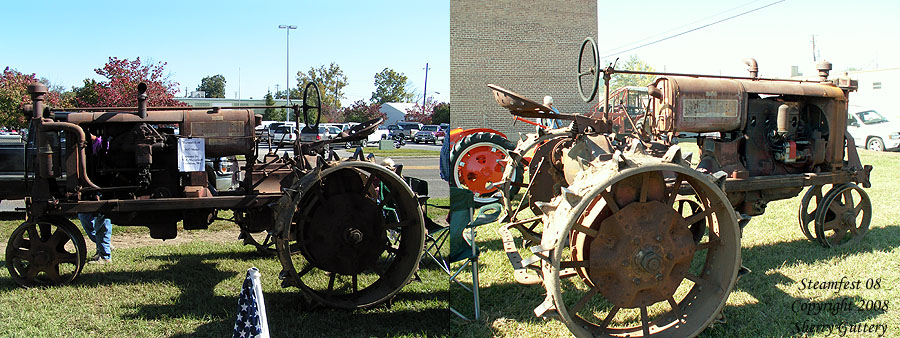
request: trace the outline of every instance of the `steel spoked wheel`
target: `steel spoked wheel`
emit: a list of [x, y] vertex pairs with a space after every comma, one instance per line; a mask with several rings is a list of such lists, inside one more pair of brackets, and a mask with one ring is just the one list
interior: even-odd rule
[[13, 280], [19, 285], [25, 287], [59, 285], [67, 284], [76, 278], [81, 271], [86, 261], [86, 246], [83, 236], [76, 226], [67, 220], [60, 218], [49, 218], [21, 224], [11, 235], [6, 249], [6, 265]]
[[847, 183], [834, 188], [826, 196], [819, 211], [816, 216], [815, 223], [816, 236], [821, 244], [826, 247], [839, 247], [852, 245], [860, 241], [867, 231], [871, 222], [872, 212], [871, 202], [864, 190], [852, 183]]
[[244, 245], [253, 245], [259, 253], [269, 255], [274, 254], [277, 252], [274, 239], [270, 232], [266, 231], [254, 233], [248, 231], [242, 230], [239, 238], [243, 240]]
[[[821, 205], [823, 205], [824, 200], [833, 190], [830, 184], [828, 185], [821, 185], [811, 186], [804, 195], [801, 200], [798, 216], [801, 231], [810, 241], [819, 242], [819, 241], [816, 237], [813, 226]], [[823, 195], [823, 191], [827, 191], [827, 193]]]
[[346, 162], [317, 174], [318, 179], [304, 187], [294, 186], [301, 189], [292, 222], [287, 232], [288, 236], [276, 236], [276, 244], [285, 275], [285, 284], [295, 286], [314, 301], [331, 307], [352, 309], [370, 307], [386, 301], [406, 285], [416, 270], [424, 247], [424, 220], [414, 194], [400, 177], [381, 166], [365, 162]]
[[[704, 176], [688, 168], [667, 164], [655, 164], [629, 169], [613, 175], [604, 184], [573, 184], [571, 191], [578, 193], [580, 187], [585, 187], [583, 197], [575, 203], [567, 202], [565, 194], [553, 200], [559, 208], [550, 217], [550, 233], [567, 222], [570, 241], [558, 241], [548, 264], [543, 264], [545, 287], [561, 319], [577, 337], [639, 336], [670, 337], [691, 337], [697, 335], [718, 317], [735, 282], [740, 264], [739, 232], [735, 215], [723, 192]], [[571, 268], [582, 278], [563, 279]], [[545, 230], [544, 244], [551, 243]]]

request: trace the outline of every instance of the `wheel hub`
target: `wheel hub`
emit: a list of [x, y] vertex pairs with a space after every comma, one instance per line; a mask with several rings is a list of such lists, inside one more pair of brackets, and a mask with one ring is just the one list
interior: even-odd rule
[[38, 250], [32, 257], [32, 264], [36, 267], [42, 268], [50, 264], [52, 260], [51, 254], [44, 250]]
[[848, 210], [848, 211], [844, 212], [842, 216], [842, 225], [844, 229], [850, 228], [855, 226], [856, 216], [852, 211]]
[[650, 305], [668, 299], [676, 290], [687, 273], [696, 248], [693, 237], [682, 216], [670, 207], [658, 201], [651, 201], [642, 203], [631, 203], [603, 221], [590, 247], [590, 260], [588, 276], [592, 283], [599, 286], [603, 296], [615, 305], [624, 308], [631, 308]]
[[506, 163], [506, 154], [496, 148], [489, 146], [479, 146], [464, 154], [460, 162], [458, 167], [460, 178], [469, 189], [479, 193], [486, 193], [488, 184], [493, 183], [502, 179], [502, 173]]
[[359, 194], [346, 193], [329, 197], [317, 208], [313, 211], [311, 219], [304, 225], [302, 245], [310, 262], [323, 270], [344, 275], [352, 275], [357, 274], [374, 265], [387, 246], [387, 237], [381, 210], [375, 202]]

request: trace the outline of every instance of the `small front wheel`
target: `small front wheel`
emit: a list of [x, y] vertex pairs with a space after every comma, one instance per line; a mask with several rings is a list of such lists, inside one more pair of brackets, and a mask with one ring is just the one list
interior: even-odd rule
[[76, 226], [64, 218], [53, 217], [26, 222], [15, 229], [10, 237], [6, 250], [6, 265], [12, 279], [19, 285], [23, 287], [64, 285], [75, 279], [81, 271], [86, 261], [86, 246], [83, 236]]

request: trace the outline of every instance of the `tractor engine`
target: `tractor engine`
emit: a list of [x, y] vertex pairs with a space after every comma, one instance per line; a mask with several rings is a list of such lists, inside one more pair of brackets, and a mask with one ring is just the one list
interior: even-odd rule
[[[214, 109], [209, 111], [189, 110], [150, 111], [145, 119], [129, 113], [101, 112], [81, 112], [68, 114], [67, 121], [79, 125], [90, 135], [86, 151], [87, 157], [88, 176], [105, 191], [104, 198], [128, 199], [212, 196], [216, 189], [207, 185], [214, 173], [206, 168], [205, 160], [238, 155], [252, 155], [254, 147], [253, 139], [253, 128], [257, 119], [251, 110], [226, 110]], [[194, 167], [184, 167], [186, 162], [194, 163]]]
[[[94, 200], [138, 200], [210, 197], [225, 194], [216, 190], [217, 169], [215, 165], [220, 159], [240, 155], [251, 159], [255, 151], [254, 128], [262, 119], [251, 110], [229, 110], [214, 108], [207, 110], [147, 110], [140, 100], [137, 113], [108, 111], [57, 113], [53, 123], [78, 127], [84, 132], [83, 164], [68, 165], [61, 171], [52, 151], [47, 155], [50, 160], [38, 157], [38, 165], [50, 167], [45, 171], [51, 176], [60, 178], [63, 171], [67, 174], [66, 192], [59, 197], [63, 199]], [[174, 238], [177, 234], [176, 223], [183, 220], [185, 229], [206, 229], [215, 217], [216, 208], [192, 208], [188, 210], [139, 210], [107, 214], [114, 224], [126, 226], [147, 226], [154, 238]], [[70, 143], [65, 146], [69, 153], [79, 152], [76, 133], [68, 132]], [[70, 191], [81, 191], [74, 196]]]
[[843, 138], [843, 133], [830, 133], [830, 126], [843, 131], [846, 118], [840, 116], [846, 101], [840, 88], [809, 84], [759, 82], [724, 79], [702, 79], [682, 77], [665, 77], [655, 82], [662, 93], [662, 100], [656, 100], [656, 125], [658, 132], [688, 135], [696, 133], [701, 152], [701, 168], [713, 173], [723, 169], [732, 178], [812, 172], [819, 170], [830, 171], [834, 153], [828, 155], [826, 145], [830, 142], [837, 142]]
[[[700, 150], [700, 161], [696, 170], [708, 173], [724, 172], [728, 178], [735, 179], [809, 173], [825, 173], [840, 170], [843, 166], [843, 151], [847, 101], [844, 91], [849, 86], [837, 86], [826, 80], [830, 64], [819, 64], [822, 82], [759, 81], [751, 79], [701, 78], [682, 76], [660, 76], [649, 88], [650, 94], [656, 99], [652, 101], [652, 120], [644, 126], [647, 134], [688, 137], [695, 137]], [[793, 197], [803, 189], [802, 185], [745, 192], [729, 192], [729, 198], [737, 209], [750, 216], [762, 214], [768, 201]]]

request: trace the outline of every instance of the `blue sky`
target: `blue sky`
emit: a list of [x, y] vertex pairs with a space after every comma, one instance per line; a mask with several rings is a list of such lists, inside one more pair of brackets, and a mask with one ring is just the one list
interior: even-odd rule
[[334, 62], [343, 69], [349, 80], [343, 103], [369, 99], [374, 88], [374, 75], [386, 67], [406, 74], [420, 96], [425, 86], [425, 64], [429, 63], [427, 91], [439, 101], [449, 101], [449, 0], [441, 1], [72, 1], [8, 2], [3, 5], [3, 17], [0, 24], [0, 66], [38, 75], [65, 87], [80, 86], [85, 78], [101, 79], [92, 70], [104, 66], [109, 56], [167, 62], [166, 69], [183, 92], [196, 89], [203, 76], [222, 74], [227, 79], [226, 96], [233, 99], [239, 91], [242, 98], [260, 98], [277, 84], [283, 89], [285, 82], [285, 30], [276, 28], [281, 24], [298, 25], [290, 34], [290, 61], [291, 85], [296, 86], [296, 71]]
[[[865, 69], [900, 67], [900, 39], [896, 35], [900, 30], [900, 1], [787, 0], [770, 7], [656, 44], [607, 58], [607, 62], [613, 62], [617, 56], [624, 60], [631, 54], [637, 55], [659, 71], [747, 76], [746, 67], [740, 60], [749, 56], [757, 59], [762, 77], [789, 77], [791, 66], [796, 65], [806, 75], [815, 75], [811, 35], [816, 35], [816, 46], [820, 57], [832, 62], [834, 69], [832, 76], [839, 75], [838, 71], [851, 67]], [[708, 0], [678, 1], [648, 0], [637, 3], [623, 1], [598, 3], [599, 50], [602, 57], [618, 47], [642, 40], [649, 42], [771, 3], [778, 0], [744, 0], [727, 2]]]

